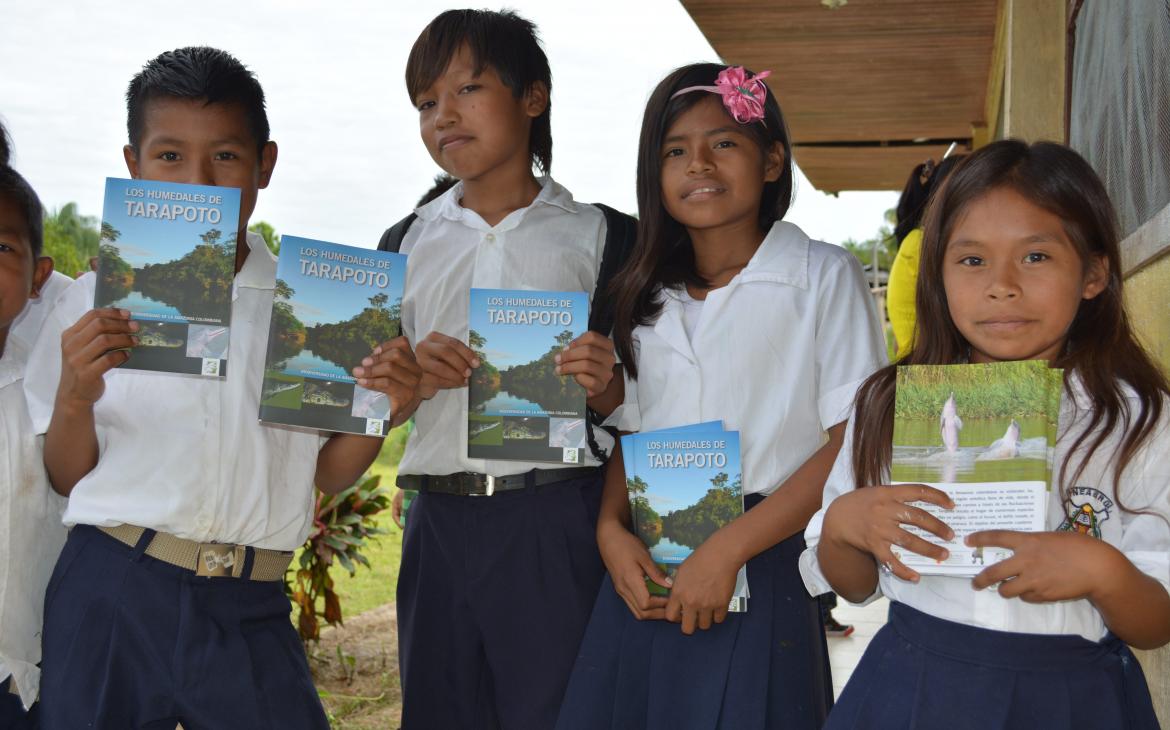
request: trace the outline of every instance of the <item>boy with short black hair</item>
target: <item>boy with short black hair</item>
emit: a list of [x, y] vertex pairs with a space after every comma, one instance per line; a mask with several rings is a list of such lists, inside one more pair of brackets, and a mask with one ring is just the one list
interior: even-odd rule
[[0, 728], [19, 730], [36, 726], [37, 699], [40, 677], [42, 610], [48, 576], [66, 538], [59, 520], [64, 500], [52, 493], [44, 471], [40, 440], [35, 436], [27, 412], [22, 386], [29, 346], [13, 325], [39, 296], [54, 267], [51, 259], [42, 255], [42, 208], [38, 197], [26, 180], [10, 166], [7, 132], [0, 125]]
[[[551, 72], [532, 23], [510, 12], [451, 10], [436, 17], [419, 36], [409, 56], [406, 79], [409, 96], [419, 113], [422, 141], [439, 167], [461, 182], [432, 202], [419, 207], [400, 244], [410, 259], [403, 305], [403, 327], [423, 370], [421, 400], [399, 472], [399, 487], [419, 490], [406, 526], [398, 598], [404, 728], [509, 728], [529, 730], [552, 727], [603, 572], [594, 534], [601, 484], [597, 460], [589, 456], [584, 467], [467, 458], [467, 382], [479, 359], [467, 344], [470, 287], [593, 292], [606, 242], [606, 218], [596, 207], [575, 202], [569, 192], [547, 176], [553, 159], [550, 114]], [[591, 409], [608, 414], [622, 398], [611, 341], [592, 331], [574, 341], [558, 358], [557, 374], [573, 376], [585, 390]], [[612, 448], [612, 439], [599, 433], [602, 449]]]
[[[338, 434], [330, 436], [261, 424], [257, 419], [275, 277], [275, 260], [260, 237], [246, 230], [259, 190], [267, 186], [277, 159], [277, 145], [269, 139], [263, 92], [254, 75], [227, 52], [195, 46], [161, 54], [132, 81], [127, 95], [129, 144], [123, 150], [128, 169], [134, 178], [235, 187], [241, 190], [229, 368], [224, 380], [115, 369], [132, 358], [137, 326], [123, 309], [91, 309], [95, 277], [86, 274], [60, 298], [35, 349], [26, 386], [35, 427], [46, 434], [45, 461], [54, 490], [70, 497], [63, 522], [72, 527], [45, 601], [43, 727], [58, 728], [233, 727], [328, 728], [299, 639], [292, 627], [282, 580], [293, 551], [302, 545], [311, 527], [314, 486], [333, 493], [351, 484], [375, 458], [382, 439]], [[354, 373], [360, 384], [386, 392], [396, 413], [413, 397], [419, 371], [401, 337], [380, 346]]]

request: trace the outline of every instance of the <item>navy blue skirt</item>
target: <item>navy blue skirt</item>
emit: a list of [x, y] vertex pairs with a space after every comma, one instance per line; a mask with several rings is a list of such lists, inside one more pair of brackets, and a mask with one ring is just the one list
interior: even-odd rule
[[1159, 728], [1141, 666], [1126, 644], [1111, 635], [1097, 644], [1078, 636], [1024, 634], [984, 629], [937, 618], [900, 603], [890, 603], [889, 622], [875, 635], [829, 717], [825, 730], [864, 729], [1035, 730], [1107, 729], [1112, 730], [1155, 730]]
[[604, 579], [574, 669], [556, 727], [560, 730], [600, 730], [606, 728], [635, 730], [794, 729], [820, 729], [833, 702], [827, 650], [818, 603], [807, 594], [797, 568], [798, 557], [806, 546], [800, 533], [758, 555], [747, 563], [750, 596], [746, 614], [729, 614], [725, 622], [686, 637], [674, 622], [637, 620], [617, 594], [608, 575]]

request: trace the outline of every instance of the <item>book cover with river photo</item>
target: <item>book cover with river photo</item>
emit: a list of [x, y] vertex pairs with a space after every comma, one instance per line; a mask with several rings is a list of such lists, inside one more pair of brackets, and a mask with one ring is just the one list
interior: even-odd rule
[[108, 178], [106, 182], [94, 306], [125, 308], [139, 324], [139, 342], [122, 368], [221, 377], [226, 375], [240, 199], [239, 189], [141, 180]]
[[331, 431], [380, 436], [387, 434], [391, 417], [389, 398], [381, 392], [361, 387], [350, 373], [378, 345], [398, 336], [407, 256], [286, 235], [281, 241], [260, 411], [262, 421]]
[[583, 464], [586, 448], [586, 391], [570, 376], [556, 376], [554, 357], [588, 328], [589, 300], [586, 292], [470, 289], [469, 344], [482, 363], [473, 371], [468, 390], [468, 458]]

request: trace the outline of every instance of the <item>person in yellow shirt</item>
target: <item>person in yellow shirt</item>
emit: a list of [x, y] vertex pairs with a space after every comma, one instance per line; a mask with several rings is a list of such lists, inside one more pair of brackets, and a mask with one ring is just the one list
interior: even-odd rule
[[964, 156], [951, 155], [938, 163], [930, 160], [916, 166], [909, 177], [901, 195], [896, 210], [895, 236], [900, 245], [890, 271], [886, 300], [887, 314], [894, 333], [896, 354], [894, 359], [900, 359], [910, 351], [915, 327], [915, 300], [922, 235], [921, 222], [932, 193], [938, 188]]

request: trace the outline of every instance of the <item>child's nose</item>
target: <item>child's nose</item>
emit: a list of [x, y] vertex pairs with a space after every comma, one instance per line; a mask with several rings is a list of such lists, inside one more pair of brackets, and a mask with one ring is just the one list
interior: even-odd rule
[[987, 291], [988, 295], [994, 299], [1011, 299], [1017, 297], [1020, 293], [1019, 280], [1014, 267], [1009, 265], [1002, 265], [992, 268], [992, 278]]
[[209, 158], [195, 161], [189, 169], [187, 183], [194, 184], [211, 186], [215, 185], [214, 170], [213, 161]]
[[436, 102], [436, 106], [434, 118], [436, 127], [441, 129], [450, 126], [458, 120], [458, 115], [453, 100], [448, 100], [441, 96]]
[[700, 174], [708, 172], [713, 168], [713, 163], [710, 158], [705, 152], [705, 150], [700, 149], [691, 156], [688, 166], [688, 172], [692, 174]]

